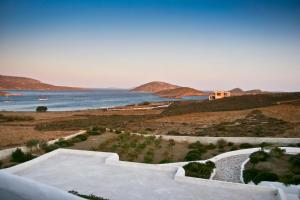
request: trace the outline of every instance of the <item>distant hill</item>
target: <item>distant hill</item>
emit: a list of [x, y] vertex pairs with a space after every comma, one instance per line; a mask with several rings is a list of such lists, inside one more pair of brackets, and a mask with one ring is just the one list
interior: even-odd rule
[[150, 82], [137, 87], [131, 90], [131, 91], [138, 92], [149, 92], [154, 93], [159, 92], [164, 90], [168, 90], [173, 89], [181, 87], [179, 86], [163, 82], [155, 81], [152, 82]]
[[268, 93], [266, 92], [265, 92], [259, 89], [257, 89], [245, 91], [239, 88], [235, 88], [231, 90], [228, 91], [231, 93], [231, 96], [235, 96], [246, 95], [252, 95], [261, 94]]
[[201, 91], [192, 88], [186, 87], [179, 87], [179, 88], [164, 90], [154, 93], [155, 95], [166, 98], [181, 98], [185, 96], [200, 96], [207, 95]]
[[56, 86], [41, 82], [41, 81], [29, 78], [22, 77], [8, 76], [0, 75], [0, 90], [80, 90], [83, 88], [70, 87], [60, 86]]
[[181, 98], [187, 96], [199, 96], [208, 95], [208, 94], [198, 90], [188, 87], [183, 87], [175, 85], [168, 83], [156, 81], [152, 81], [154, 82], [150, 82], [137, 87], [131, 90], [131, 91], [138, 92], [149, 92], [161, 97], [166, 98]]
[[9, 93], [5, 92], [0, 91], [0, 96], [4, 96], [9, 95], [7, 94]]

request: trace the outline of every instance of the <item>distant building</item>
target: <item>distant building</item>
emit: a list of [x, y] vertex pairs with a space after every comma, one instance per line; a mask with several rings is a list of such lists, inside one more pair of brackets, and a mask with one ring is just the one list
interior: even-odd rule
[[231, 93], [226, 91], [214, 91], [214, 93], [209, 96], [209, 100], [212, 100], [219, 99], [231, 96]]

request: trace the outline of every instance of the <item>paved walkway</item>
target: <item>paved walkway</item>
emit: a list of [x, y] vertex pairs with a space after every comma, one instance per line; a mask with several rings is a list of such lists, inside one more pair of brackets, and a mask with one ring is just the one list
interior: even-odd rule
[[240, 179], [241, 166], [244, 161], [249, 157], [249, 154], [243, 154], [245, 155], [240, 155], [229, 157], [219, 160], [215, 162], [216, 166], [216, 174], [213, 179], [215, 180], [219, 180], [223, 181], [239, 183], [241, 182]]

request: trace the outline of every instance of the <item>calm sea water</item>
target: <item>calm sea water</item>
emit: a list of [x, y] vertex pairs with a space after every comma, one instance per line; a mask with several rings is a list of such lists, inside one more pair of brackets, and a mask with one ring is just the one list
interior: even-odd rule
[[[176, 99], [171, 99], [161, 98], [149, 93], [138, 93], [132, 92], [128, 90], [104, 89], [98, 89], [100, 90], [82, 91], [21, 91], [9, 90], [6, 92], [21, 94], [24, 96], [0, 97], [0, 110], [13, 111], [35, 111], [37, 106], [47, 106], [49, 111], [67, 111], [89, 109], [104, 108], [108, 108], [118, 106], [141, 103], [146, 101], [153, 102], [170, 101]], [[182, 100], [199, 99], [205, 99], [208, 97], [186, 97]], [[40, 101], [41, 98], [48, 98], [48, 101]]]

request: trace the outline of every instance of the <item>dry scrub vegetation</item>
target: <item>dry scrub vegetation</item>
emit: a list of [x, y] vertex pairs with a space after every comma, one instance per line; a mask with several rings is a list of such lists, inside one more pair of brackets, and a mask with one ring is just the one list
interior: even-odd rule
[[[20, 145], [31, 139], [38, 139], [49, 140], [68, 135], [82, 129], [87, 129], [94, 126], [98, 126], [134, 132], [153, 134], [191, 135], [212, 136], [257, 136], [262, 137], [266, 136], [279, 137], [300, 137], [300, 103], [294, 100], [298, 98], [299, 94], [294, 94], [272, 96], [252, 96], [228, 98], [227, 100], [207, 102], [192, 102], [176, 103], [169, 108], [164, 109], [146, 110], [120, 110], [116, 111], [94, 110], [90, 110], [66, 112], [47, 112], [43, 113], [27, 112], [0, 112], [0, 148], [6, 148]], [[246, 100], [234, 106], [233, 102]], [[219, 111], [226, 107], [228, 111]], [[191, 113], [189, 109], [194, 109]], [[246, 109], [250, 107], [256, 108]]]

